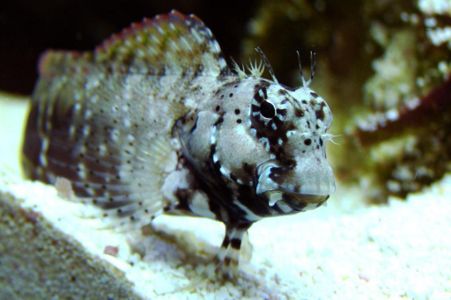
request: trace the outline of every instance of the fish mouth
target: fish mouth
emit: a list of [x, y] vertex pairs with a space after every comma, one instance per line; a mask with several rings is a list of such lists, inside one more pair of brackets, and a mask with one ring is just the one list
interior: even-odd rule
[[259, 166], [258, 170], [257, 185], [255, 190], [256, 194], [266, 198], [270, 207], [277, 206], [285, 206], [286, 210], [301, 211], [318, 207], [328, 199], [330, 194], [335, 191], [335, 180], [330, 166], [324, 158], [319, 159], [315, 156], [310, 156], [297, 163], [295, 167], [289, 168], [280, 166], [274, 161], [269, 161]]
[[286, 203], [296, 211], [302, 211], [304, 210], [318, 207], [324, 203], [329, 197], [329, 195], [306, 194], [295, 193], [291, 192], [284, 192], [282, 200], [286, 202]]
[[329, 195], [308, 194], [304, 194], [287, 190], [282, 189], [280, 190], [273, 190], [264, 192], [263, 194], [268, 200], [268, 204], [272, 207], [276, 205], [280, 201], [287, 205], [293, 210], [297, 212], [303, 211], [321, 206], [329, 197]]

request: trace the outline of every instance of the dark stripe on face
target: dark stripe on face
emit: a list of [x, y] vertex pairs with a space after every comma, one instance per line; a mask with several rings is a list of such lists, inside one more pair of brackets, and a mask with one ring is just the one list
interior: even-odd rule
[[221, 115], [218, 119], [213, 125], [217, 127], [218, 126], [222, 124], [224, 120], [223, 116]]
[[275, 183], [282, 184], [285, 180], [285, 179], [288, 174], [289, 170], [288, 168], [280, 167], [272, 167], [269, 176], [273, 182], [274, 181]]
[[278, 115], [280, 115], [284, 117], [286, 116], [287, 112], [287, 110], [285, 109], [277, 109], [276, 111]]
[[261, 97], [258, 91], [254, 96], [254, 99], [259, 103], [263, 103], [261, 102], [265, 101], [265, 98]]
[[258, 112], [259, 114], [260, 110], [260, 107], [256, 105], [252, 104], [251, 107], [251, 112]]
[[267, 99], [268, 98], [267, 91], [266, 87], [262, 87], [262, 90], [264, 94], [264, 98]]
[[[267, 98], [267, 88], [271, 84], [265, 81], [261, 80], [259, 83], [254, 86], [254, 99], [255, 97], [258, 102], [257, 96], [258, 98], [263, 100]], [[262, 90], [264, 96], [263, 99], [262, 98], [259, 94], [259, 91]]]
[[[270, 148], [270, 152], [274, 154], [278, 159], [284, 151], [284, 144], [287, 140], [286, 132], [294, 127], [293, 123], [289, 121], [284, 121], [287, 114], [287, 109], [274, 108], [272, 103], [268, 103], [274, 109], [274, 112], [270, 118], [268, 113], [263, 113], [263, 104], [268, 102], [264, 101], [259, 103], [262, 105], [251, 104], [251, 124], [250, 128], [255, 130], [255, 135], [257, 139], [265, 138], [268, 140]], [[262, 97], [258, 93], [259, 89], [256, 89], [256, 93], [254, 97], [258, 98], [257, 101], [260, 101]], [[286, 98], [283, 102], [288, 102]]]

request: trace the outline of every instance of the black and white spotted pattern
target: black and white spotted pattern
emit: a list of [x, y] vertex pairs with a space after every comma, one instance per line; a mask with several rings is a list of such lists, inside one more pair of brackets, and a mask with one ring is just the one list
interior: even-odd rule
[[326, 158], [324, 144], [333, 117], [325, 101], [305, 84], [297, 89], [289, 89], [279, 84], [275, 78], [269, 80], [259, 77], [260, 67], [255, 67], [248, 76], [244, 70], [235, 73], [228, 66], [212, 33], [198, 18], [172, 12], [132, 26], [104, 42], [93, 52], [47, 52], [40, 60], [40, 77], [34, 91], [23, 150], [23, 165], [28, 177], [48, 182], [69, 182], [76, 196], [84, 201], [103, 208], [105, 218], [126, 227], [131, 224], [146, 224], [161, 213], [200, 216], [219, 220], [226, 225], [225, 237], [218, 255], [224, 274], [232, 277], [238, 264], [242, 237], [253, 223], [265, 217], [291, 214], [320, 206], [334, 190], [334, 177]]

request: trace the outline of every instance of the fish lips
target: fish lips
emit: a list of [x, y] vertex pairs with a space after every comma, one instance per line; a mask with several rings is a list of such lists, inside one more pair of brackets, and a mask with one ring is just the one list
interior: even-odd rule
[[294, 211], [299, 212], [318, 207], [324, 203], [329, 197], [329, 195], [313, 194], [304, 194], [287, 190], [282, 189], [278, 190], [277, 189], [264, 192], [261, 195], [268, 199], [268, 203], [270, 207], [274, 206], [280, 201], [287, 205]]
[[324, 203], [329, 197], [329, 195], [302, 194], [294, 192], [283, 192], [282, 200], [286, 202], [293, 210], [298, 211], [302, 211], [318, 207]]

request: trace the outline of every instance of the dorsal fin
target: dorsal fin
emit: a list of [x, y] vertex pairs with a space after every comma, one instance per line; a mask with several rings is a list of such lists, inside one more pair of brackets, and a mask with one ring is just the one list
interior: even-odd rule
[[106, 65], [112, 71], [155, 75], [172, 74], [177, 74], [190, 71], [200, 73], [216, 75], [227, 70], [227, 66], [218, 43], [209, 29], [194, 15], [186, 16], [176, 11], [172, 12], [166, 15], [160, 15], [151, 20], [145, 19], [140, 23], [136, 23], [125, 29], [119, 34], [112, 36], [95, 49], [95, 63]]
[[87, 69], [92, 65], [92, 54], [88, 52], [67, 51], [55, 50], [46, 50], [40, 57], [38, 65], [38, 70], [40, 76], [48, 78], [65, 73], [69, 73], [71, 72], [75, 73], [82, 72]]

